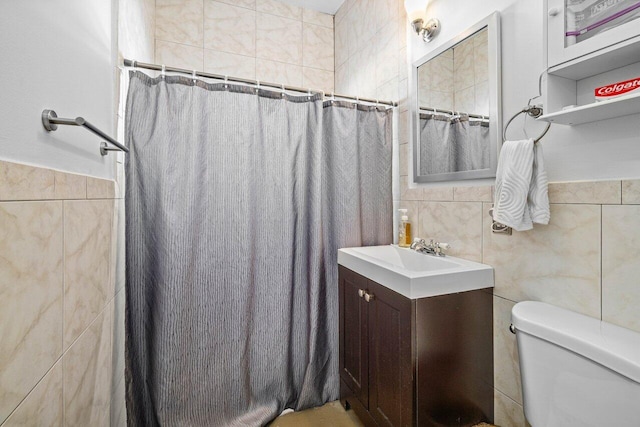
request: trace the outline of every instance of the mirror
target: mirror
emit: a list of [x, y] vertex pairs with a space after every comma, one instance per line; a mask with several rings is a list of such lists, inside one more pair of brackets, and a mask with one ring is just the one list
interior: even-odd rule
[[413, 147], [413, 170], [414, 182], [453, 181], [495, 177], [498, 153], [501, 142], [500, 47], [499, 14], [496, 12], [414, 63], [412, 67], [412, 94], [411, 123]]

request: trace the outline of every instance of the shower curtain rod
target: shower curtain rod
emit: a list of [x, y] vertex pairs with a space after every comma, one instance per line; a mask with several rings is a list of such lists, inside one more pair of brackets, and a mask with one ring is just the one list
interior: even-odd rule
[[382, 101], [375, 99], [351, 96], [332, 93], [330, 95], [320, 90], [311, 89], [253, 80], [216, 74], [161, 65], [140, 62], [128, 59], [124, 59], [124, 67], [140, 68], [152, 70], [184, 74], [201, 77], [221, 80], [229, 82], [240, 83], [257, 86], [304, 93], [322, 94], [324, 98], [332, 99], [336, 98], [345, 99], [392, 106], [397, 107], [399, 103], [392, 101]]
[[435, 112], [442, 113], [450, 115], [464, 114], [471, 118], [483, 119], [484, 120], [489, 120], [490, 118], [491, 117], [487, 116], [473, 114], [461, 112], [456, 112], [449, 110], [440, 109], [428, 107], [420, 107], [421, 112], [422, 111], [429, 112]]

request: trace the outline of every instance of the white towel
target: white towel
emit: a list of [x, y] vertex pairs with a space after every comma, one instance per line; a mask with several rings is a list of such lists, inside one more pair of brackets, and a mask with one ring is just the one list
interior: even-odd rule
[[548, 182], [544, 166], [542, 148], [531, 139], [518, 141], [506, 141], [502, 147], [497, 167], [493, 215], [493, 219], [518, 231], [525, 231], [533, 228], [533, 222], [547, 225], [550, 217], [548, 194]]

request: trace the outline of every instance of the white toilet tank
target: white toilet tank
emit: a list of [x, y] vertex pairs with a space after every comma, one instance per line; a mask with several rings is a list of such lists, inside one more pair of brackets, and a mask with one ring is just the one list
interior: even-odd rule
[[521, 373], [525, 416], [532, 427], [640, 427], [640, 333], [544, 303], [528, 301], [516, 304], [512, 311], [512, 323], [516, 331]]

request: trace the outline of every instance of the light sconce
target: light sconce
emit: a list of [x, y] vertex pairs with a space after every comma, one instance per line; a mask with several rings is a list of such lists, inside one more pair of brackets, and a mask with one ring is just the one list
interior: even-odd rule
[[428, 0], [405, 0], [404, 4], [410, 22], [415, 32], [423, 38], [424, 42], [430, 42], [438, 33], [440, 29], [440, 24], [438, 20], [434, 18], [426, 20], [426, 11], [428, 3]]

